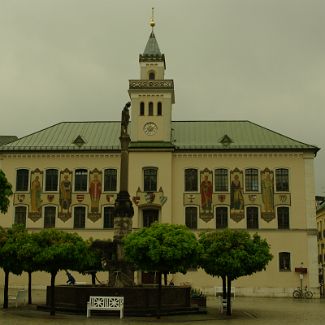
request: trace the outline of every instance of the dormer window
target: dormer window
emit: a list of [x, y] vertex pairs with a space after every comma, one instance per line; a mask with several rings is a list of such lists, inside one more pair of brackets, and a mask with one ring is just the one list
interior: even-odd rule
[[154, 71], [150, 71], [149, 74], [149, 80], [155, 80], [155, 72]]

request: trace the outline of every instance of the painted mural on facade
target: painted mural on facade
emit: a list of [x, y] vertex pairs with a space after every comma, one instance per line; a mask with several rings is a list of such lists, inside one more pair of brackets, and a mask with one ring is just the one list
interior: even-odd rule
[[213, 184], [213, 172], [206, 168], [202, 171], [200, 173], [200, 187], [201, 201], [200, 218], [206, 222], [214, 218], [212, 202]]

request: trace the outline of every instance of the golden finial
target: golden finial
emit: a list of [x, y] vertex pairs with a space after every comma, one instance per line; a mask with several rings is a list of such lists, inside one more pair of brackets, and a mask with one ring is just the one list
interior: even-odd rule
[[150, 26], [152, 27], [152, 31], [155, 25], [154, 16], [154, 8], [152, 8], [152, 16], [150, 22]]

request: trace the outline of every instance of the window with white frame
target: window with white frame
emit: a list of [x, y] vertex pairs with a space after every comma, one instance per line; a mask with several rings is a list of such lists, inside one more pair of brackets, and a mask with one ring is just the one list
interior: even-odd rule
[[16, 172], [16, 191], [28, 191], [29, 183], [29, 170], [27, 169], [18, 169]]
[[276, 191], [279, 192], [288, 192], [289, 190], [289, 173], [288, 169], [282, 168], [278, 168], [280, 169], [276, 169], [275, 174]]
[[57, 169], [47, 169], [45, 172], [45, 191], [53, 192], [58, 191], [58, 182], [59, 174]]
[[228, 208], [226, 207], [216, 207], [216, 227], [217, 229], [224, 228], [228, 228]]
[[88, 171], [85, 169], [76, 169], [75, 172], [75, 176], [74, 189], [75, 191], [79, 191], [86, 192], [88, 189]]
[[215, 170], [215, 191], [218, 192], [228, 192], [228, 170], [223, 168], [221, 168]]
[[86, 212], [86, 208], [83, 206], [75, 206], [74, 209], [74, 228], [77, 229], [84, 229], [85, 227]]
[[186, 207], [185, 210], [185, 224], [188, 228], [193, 229], [197, 229], [198, 212], [198, 208], [196, 207]]
[[56, 212], [56, 207], [54, 206], [45, 206], [44, 209], [44, 228], [55, 228]]
[[185, 192], [197, 192], [198, 190], [198, 170], [193, 168], [188, 168], [190, 169], [185, 169]]
[[258, 170], [256, 169], [251, 168], [245, 170], [245, 191], [252, 192], [257, 192], [259, 189], [259, 183]]
[[20, 224], [26, 227], [27, 211], [27, 207], [25, 206], [16, 206], [15, 209], [14, 223], [16, 224]]
[[280, 252], [279, 255], [279, 271], [290, 271], [291, 269], [291, 262], [290, 253], [288, 252]]
[[144, 168], [143, 172], [144, 180], [144, 191], [147, 192], [156, 192], [157, 190], [157, 168]]
[[284, 206], [280, 207], [277, 207], [277, 211], [278, 225], [278, 229], [289, 229], [289, 207], [285, 207]]
[[104, 174], [104, 191], [111, 191], [116, 192], [117, 190], [117, 171], [118, 170], [110, 168], [112, 169], [105, 169]]
[[246, 213], [247, 229], [258, 229], [259, 227], [259, 212], [258, 207], [254, 207], [252, 206], [246, 208]]
[[110, 206], [106, 206], [105, 208], [104, 206], [104, 221], [103, 228], [108, 229], [113, 229], [114, 227], [114, 207]]

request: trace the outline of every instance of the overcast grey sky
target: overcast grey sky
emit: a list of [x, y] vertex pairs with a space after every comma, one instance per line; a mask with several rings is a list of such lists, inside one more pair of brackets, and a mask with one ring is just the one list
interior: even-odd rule
[[249, 120], [300, 141], [323, 148], [318, 154], [315, 162], [317, 195], [325, 195], [325, 138], [324, 134], [325, 116], [325, 0], [116, 0], [0, 0], [0, 134], [23, 136], [63, 121], [119, 120], [121, 110], [128, 99], [128, 79], [139, 78], [138, 55], [143, 52], [150, 33], [149, 22], [151, 14], [151, 7], [155, 7], [155, 32], [161, 51], [165, 54], [167, 63], [166, 78], [174, 79], [176, 98], [173, 115], [173, 120]]

